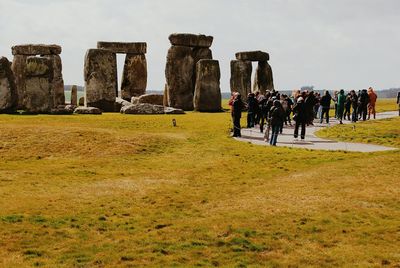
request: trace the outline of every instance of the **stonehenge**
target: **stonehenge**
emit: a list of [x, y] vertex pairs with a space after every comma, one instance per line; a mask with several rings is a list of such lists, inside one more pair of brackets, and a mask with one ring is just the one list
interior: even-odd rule
[[78, 105], [78, 97], [77, 93], [78, 89], [76, 85], [73, 85], [71, 88], [71, 97], [70, 104], [76, 106]]
[[222, 110], [221, 105], [220, 77], [220, 71], [219, 62], [216, 60], [201, 59], [203, 60], [198, 61], [196, 65], [196, 81], [194, 97], [194, 110], [202, 112], [218, 112]]
[[85, 96], [86, 106], [98, 108], [105, 112], [114, 112], [115, 108], [115, 101], [118, 92], [117, 81], [117, 67], [116, 54], [109, 50], [103, 49], [89, 49], [85, 55], [84, 70], [85, 92]]
[[1, 56], [0, 61], [0, 113], [11, 113], [16, 111], [17, 107], [18, 98], [14, 80], [14, 76], [12, 72], [10, 67], [10, 63], [7, 58]]
[[265, 52], [261, 51], [247, 51], [243, 52], [239, 52], [235, 54], [236, 60], [231, 60], [231, 73], [230, 84], [231, 92], [235, 91], [240, 93], [242, 96], [246, 97], [251, 91], [251, 77], [252, 67], [251, 62], [256, 61], [258, 62], [258, 64], [255, 75], [253, 87], [253, 91], [260, 91], [263, 95], [268, 89], [269, 91], [274, 90], [274, 87], [272, 69], [268, 62], [269, 60], [269, 54]]
[[17, 108], [22, 109], [29, 113], [48, 113], [57, 106], [65, 104], [64, 83], [62, 73], [62, 63], [60, 55], [62, 50], [60, 46], [56, 45], [32, 44], [18, 45], [12, 47], [12, 53], [14, 57], [11, 67], [14, 76], [16, 89], [18, 97]]
[[[212, 36], [190, 34], [184, 33], [174, 33], [169, 36], [171, 46], [167, 54], [167, 61], [165, 70], [166, 82], [166, 87], [164, 91], [164, 105], [165, 105], [185, 110], [194, 110], [194, 97], [197, 78], [196, 64], [202, 59], [212, 60], [212, 52], [210, 48], [212, 44], [213, 40]], [[219, 67], [217, 76], [219, 76]], [[205, 91], [199, 91], [200, 94]], [[200, 80], [203, 78], [200, 75]]]

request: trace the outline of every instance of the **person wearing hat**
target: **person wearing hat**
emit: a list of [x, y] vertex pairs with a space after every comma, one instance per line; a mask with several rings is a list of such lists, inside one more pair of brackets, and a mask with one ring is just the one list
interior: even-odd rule
[[294, 138], [297, 140], [298, 138], [298, 134], [300, 126], [301, 126], [301, 139], [303, 140], [305, 139], [306, 127], [307, 118], [306, 113], [304, 99], [303, 97], [298, 97], [297, 99], [297, 103], [294, 105], [293, 110], [293, 119], [295, 122]]

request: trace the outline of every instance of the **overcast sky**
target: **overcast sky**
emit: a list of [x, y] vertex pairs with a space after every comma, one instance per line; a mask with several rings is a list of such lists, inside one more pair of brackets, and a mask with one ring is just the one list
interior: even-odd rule
[[[221, 91], [229, 91], [230, 61], [236, 52], [246, 50], [262, 50], [270, 53], [270, 63], [273, 69], [276, 89], [292, 89], [307, 85], [313, 85], [318, 89], [358, 89], [370, 86], [380, 89], [400, 86], [400, 0], [207, 0], [25, 0], [0, 0], [0, 55], [12, 59], [11, 46], [24, 43], [55, 43], [62, 46], [63, 73], [65, 84], [74, 84], [83, 85], [83, 60], [87, 49], [96, 47], [96, 42], [100, 40], [133, 42], [138, 41], [146, 41], [148, 45], [147, 61], [148, 65], [148, 90], [162, 90], [165, 82], [164, 71], [167, 51], [169, 47], [168, 34], [175, 32], [200, 33], [215, 36], [212, 48], [214, 59], [220, 60], [221, 72]], [[121, 76], [124, 57], [119, 55], [119, 76]]]

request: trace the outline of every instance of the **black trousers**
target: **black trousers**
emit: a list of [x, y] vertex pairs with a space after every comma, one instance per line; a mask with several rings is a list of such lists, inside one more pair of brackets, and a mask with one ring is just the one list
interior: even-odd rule
[[240, 121], [240, 117], [236, 116], [233, 116], [233, 136], [236, 137], [241, 137], [241, 132]]
[[[321, 124], [323, 122], [324, 114], [326, 117], [326, 123], [329, 123], [329, 115], [330, 107], [322, 107], [322, 111], [320, 121]], [[336, 117], [338, 116], [336, 115], [335, 115]]]
[[297, 138], [298, 136], [298, 134], [300, 126], [301, 126], [301, 139], [304, 139], [305, 138], [306, 128], [306, 123], [304, 122], [300, 122], [296, 121], [295, 125], [294, 138]]

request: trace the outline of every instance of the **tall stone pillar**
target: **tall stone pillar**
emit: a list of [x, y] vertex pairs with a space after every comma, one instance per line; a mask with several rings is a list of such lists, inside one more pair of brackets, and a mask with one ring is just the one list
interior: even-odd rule
[[51, 87], [51, 91], [53, 102], [53, 107], [57, 107], [59, 105], [63, 105], [65, 104], [64, 83], [62, 73], [62, 64], [61, 57], [58, 55], [51, 55], [47, 56], [44, 56], [50, 60], [53, 66], [53, 79]]
[[78, 105], [78, 98], [77, 91], [77, 87], [78, 86], [74, 85], [71, 88], [71, 97], [70, 104], [76, 106]]
[[137, 97], [145, 94], [147, 85], [147, 63], [146, 58], [144, 54], [126, 54], [125, 62], [123, 72], [121, 86], [121, 97], [126, 100], [130, 101], [132, 97]]
[[18, 100], [17, 91], [15, 85], [15, 80], [14, 76], [10, 67], [10, 63], [7, 58], [1, 56], [0, 61], [0, 113], [10, 113], [15, 112], [17, 108]]
[[117, 95], [117, 71], [116, 54], [109, 50], [103, 49], [89, 49], [86, 54], [85, 58], [84, 69], [85, 93], [85, 100], [88, 107], [96, 107], [105, 112], [114, 112], [115, 102]]
[[271, 92], [274, 88], [272, 70], [271, 66], [265, 61], [259, 61], [258, 64], [255, 75], [254, 80], [253, 92], [254, 91], [260, 91], [260, 93], [265, 94], [267, 90]]
[[252, 64], [250, 61], [238, 60], [232, 60], [230, 66], [231, 70], [231, 74], [230, 83], [231, 92], [238, 92], [243, 96], [241, 97], [245, 100], [247, 96], [251, 91], [251, 80], [252, 68]]
[[218, 112], [222, 110], [221, 105], [220, 75], [220, 69], [218, 60], [213, 60], [201, 59], [196, 65], [196, 84], [194, 96], [194, 110], [202, 112]]

